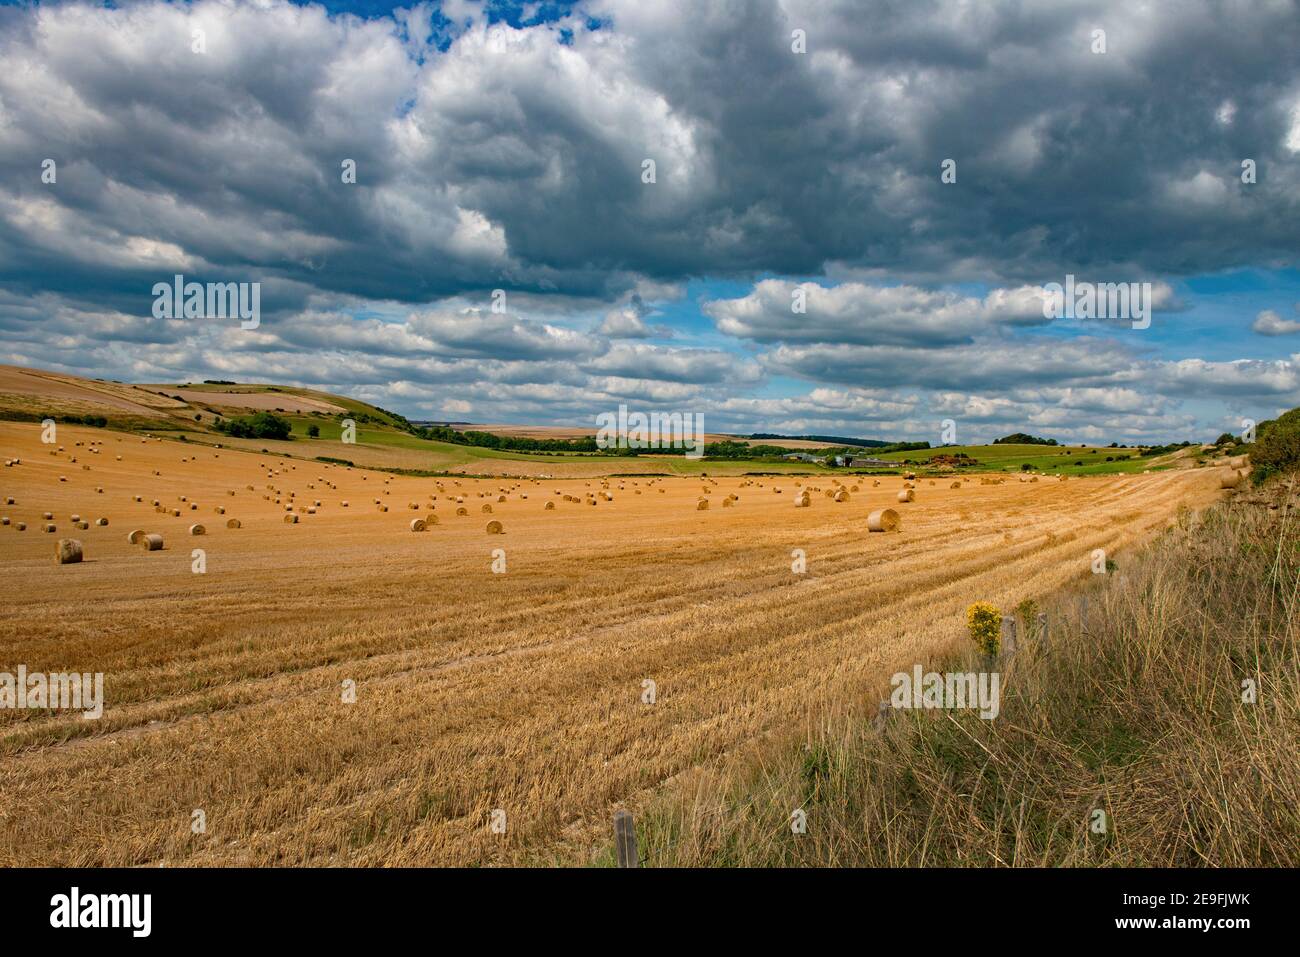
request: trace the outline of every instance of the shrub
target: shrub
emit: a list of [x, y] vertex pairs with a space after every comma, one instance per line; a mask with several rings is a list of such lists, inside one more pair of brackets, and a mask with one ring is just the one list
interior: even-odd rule
[[1273, 475], [1300, 467], [1300, 408], [1293, 409], [1274, 420], [1265, 421], [1258, 426], [1255, 444], [1250, 447], [1250, 459], [1254, 469], [1252, 477], [1257, 483]]
[[308, 425], [307, 434], [310, 438], [318, 438], [320, 434], [319, 426], [315, 424]]
[[967, 609], [967, 620], [972, 640], [981, 653], [990, 657], [997, 655], [1000, 649], [1000, 636], [1002, 616], [998, 609], [988, 602], [976, 602]]

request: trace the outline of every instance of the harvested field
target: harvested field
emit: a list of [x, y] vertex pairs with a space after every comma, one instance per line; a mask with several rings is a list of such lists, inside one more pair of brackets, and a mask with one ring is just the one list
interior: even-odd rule
[[[1216, 470], [1191, 470], [1052, 482], [930, 487], [904, 510], [898, 533], [868, 535], [867, 514], [894, 505], [903, 479], [886, 477], [839, 503], [815, 493], [808, 508], [791, 508], [792, 481], [710, 476], [710, 498], [738, 495], [734, 507], [699, 510], [700, 478], [417, 479], [98, 430], [60, 427], [65, 453], [50, 455], [34, 425], [2, 422], [0, 448], [22, 464], [0, 471], [0, 493], [13, 520], [39, 525], [43, 514], [103, 514], [111, 524], [80, 531], [84, 561], [57, 566], [50, 537], [0, 527], [0, 567], [12, 598], [0, 628], [0, 670], [104, 672], [105, 709], [98, 722], [67, 712], [0, 710], [0, 865], [238, 865], [588, 863], [606, 845], [612, 808], [641, 806], [665, 781], [774, 737], [793, 736], [830, 702], [864, 702], [886, 674], [942, 653], [964, 637], [964, 608], [977, 598], [1008, 607], [1088, 573], [1093, 548], [1114, 556], [1172, 518], [1181, 506], [1200, 507], [1223, 496]], [[178, 501], [224, 504], [243, 527], [216, 521], [203, 538], [207, 572], [192, 572], [188, 511], [158, 513], [149, 501]], [[479, 509], [457, 517], [457, 497], [477, 502], [481, 492], [508, 534], [488, 534]], [[439, 517], [423, 534], [411, 535], [410, 501]], [[158, 552], [128, 544], [125, 528], [164, 536]], [[318, 506], [286, 526], [286, 502]], [[496, 807], [507, 812], [505, 835], [487, 826]], [[206, 812], [206, 834], [190, 833], [195, 808]], [[791, 571], [793, 549], [806, 552], [806, 574]], [[655, 681], [656, 703], [642, 704], [644, 680]], [[344, 682], [355, 682], [356, 703], [343, 702]], [[493, 570], [497, 549], [505, 551], [508, 571]]]
[[330, 402], [285, 392], [251, 391], [183, 388], [164, 385], [150, 385], [141, 387], [181, 397], [185, 402], [202, 404], [238, 413], [275, 410], [292, 413], [320, 412], [325, 414], [346, 413], [347, 409]]

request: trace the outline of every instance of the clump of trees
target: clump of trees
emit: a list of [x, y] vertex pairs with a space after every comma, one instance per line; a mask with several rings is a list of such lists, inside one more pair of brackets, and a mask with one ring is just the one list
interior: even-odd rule
[[214, 423], [214, 428], [223, 433], [236, 438], [252, 438], [286, 440], [290, 438], [292, 425], [287, 419], [270, 412], [259, 412], [251, 416], [235, 418]]
[[1059, 444], [1057, 440], [1033, 436], [1022, 432], [1019, 432], [994, 440], [993, 444], [1033, 444], [1040, 445], [1055, 446]]

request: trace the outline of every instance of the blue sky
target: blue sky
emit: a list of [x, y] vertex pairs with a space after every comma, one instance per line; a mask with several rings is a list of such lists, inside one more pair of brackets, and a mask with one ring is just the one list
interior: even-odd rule
[[[109, 5], [71, 1], [0, 8], [0, 348], [0, 361], [141, 382], [213, 378], [294, 383], [349, 393], [418, 418], [582, 424], [619, 405], [704, 414], [709, 430], [831, 433], [933, 441], [947, 418], [966, 442], [1026, 430], [1068, 441], [1150, 442], [1211, 437], [1300, 404], [1300, 80], [1293, 67], [1300, 12], [1289, 0], [1234, 11], [1209, 0], [1170, 5], [762, 0], [744, 5], [673, 2], [322, 4], [136, 0]], [[151, 315], [152, 286], [179, 273], [196, 282], [260, 282], [262, 313], [255, 331], [218, 319], [163, 320]], [[1042, 316], [1043, 290], [1071, 275], [1083, 282], [1149, 282], [1156, 306], [1151, 325]]]

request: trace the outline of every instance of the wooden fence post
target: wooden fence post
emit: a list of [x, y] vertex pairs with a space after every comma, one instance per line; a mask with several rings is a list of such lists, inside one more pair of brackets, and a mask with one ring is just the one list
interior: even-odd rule
[[1002, 621], [1002, 652], [1004, 656], [1009, 656], [1015, 653], [1016, 647], [1016, 638], [1017, 624], [1014, 617], [1005, 617]]
[[877, 731], [883, 731], [888, 716], [892, 706], [888, 700], [881, 700], [878, 705], [877, 715], [872, 723]]
[[1041, 612], [1037, 615], [1038, 633], [1038, 638], [1043, 649], [1047, 649], [1049, 646], [1048, 619], [1046, 612]]
[[639, 866], [639, 862], [633, 818], [630, 812], [622, 809], [615, 812], [614, 821], [615, 838], [618, 867], [623, 868], [634, 868]]

